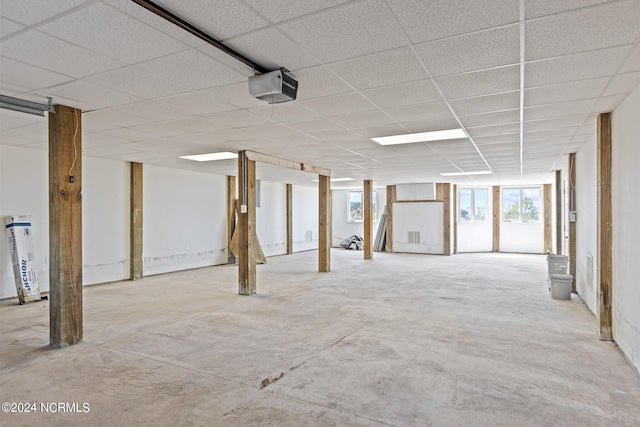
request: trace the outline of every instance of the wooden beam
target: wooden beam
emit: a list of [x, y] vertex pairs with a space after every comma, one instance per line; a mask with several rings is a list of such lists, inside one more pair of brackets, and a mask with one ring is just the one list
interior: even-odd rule
[[231, 264], [235, 263], [236, 259], [231, 250], [231, 241], [236, 225], [236, 176], [227, 176], [227, 229], [228, 237], [227, 241], [228, 263]]
[[543, 199], [544, 221], [544, 251], [550, 253], [552, 252], [552, 193], [551, 184], [543, 184]]
[[311, 165], [309, 164], [304, 164], [303, 162], [302, 166], [302, 170], [305, 171], [320, 175], [327, 176], [331, 176], [331, 171], [328, 169]]
[[388, 185], [386, 188], [386, 211], [387, 215], [386, 232], [386, 238], [385, 251], [388, 253], [393, 253], [393, 204], [397, 201], [396, 190], [396, 185]]
[[143, 277], [143, 163], [132, 162], [130, 165], [130, 280], [137, 280]]
[[450, 256], [452, 247], [451, 236], [452, 229], [451, 224], [451, 183], [441, 183], [436, 186], [438, 195], [443, 202], [443, 255]]
[[287, 238], [286, 243], [286, 254], [293, 254], [293, 224], [292, 217], [293, 219], [292, 204], [292, 184], [286, 184], [286, 234]]
[[556, 210], [555, 214], [556, 230], [556, 254], [562, 254], [562, 244], [563, 240], [562, 225], [562, 205], [563, 201], [562, 196], [562, 170], [555, 170], [555, 188]]
[[318, 268], [319, 272], [330, 272], [330, 256], [331, 234], [331, 199], [330, 178], [329, 176], [319, 175], [319, 248], [318, 246], [319, 261]]
[[372, 193], [373, 189], [371, 180], [364, 180], [363, 220], [364, 232], [364, 259], [368, 260], [372, 259], [373, 255], [372, 228], [373, 230], [372, 211]]
[[572, 276], [572, 292], [576, 293], [576, 246], [577, 242], [576, 237], [576, 225], [577, 217], [574, 216], [573, 221], [570, 215], [575, 214], [576, 206], [576, 174], [575, 153], [571, 153], [568, 155], [569, 169], [569, 198], [570, 204], [569, 209], [570, 213], [569, 228], [569, 272]]
[[331, 176], [331, 170], [316, 166], [288, 160], [264, 154], [251, 151], [246, 151], [247, 159], [257, 162], [270, 164], [272, 165], [279, 166], [291, 169], [304, 171], [325, 176]]
[[76, 344], [83, 338], [82, 239], [82, 139], [81, 111], [70, 107], [56, 105], [54, 113], [49, 113], [49, 248], [50, 264], [49, 268], [50, 278], [50, 344], [58, 348]]
[[457, 245], [458, 243], [458, 209], [458, 185], [454, 184], [453, 187], [453, 254], [458, 254], [458, 249]]
[[493, 223], [493, 252], [500, 252], [500, 226], [501, 222], [500, 199], [500, 186], [493, 186], [492, 197]]
[[598, 239], [599, 265], [598, 270], [600, 274], [598, 298], [597, 322], [599, 339], [605, 341], [612, 341], [612, 300], [613, 272], [612, 263], [613, 259], [612, 196], [611, 188], [612, 182], [612, 148], [611, 125], [611, 113], [598, 114], [597, 127], [597, 208]]
[[256, 222], [256, 192], [255, 161], [248, 159], [245, 151], [238, 152], [238, 177], [239, 197], [241, 209], [238, 215], [238, 220], [237, 224], [239, 240], [238, 241], [238, 264], [239, 268], [238, 277], [238, 286], [240, 295], [252, 295], [256, 293], [256, 253], [253, 247], [256, 243], [253, 238], [255, 232]]

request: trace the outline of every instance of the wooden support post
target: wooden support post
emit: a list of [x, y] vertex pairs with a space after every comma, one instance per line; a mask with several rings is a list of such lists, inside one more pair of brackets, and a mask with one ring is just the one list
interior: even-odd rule
[[70, 107], [56, 105], [54, 113], [49, 113], [49, 214], [50, 298], [50, 345], [59, 348], [75, 344], [82, 340], [83, 333], [82, 244], [82, 139], [81, 111]]
[[386, 211], [387, 215], [386, 234], [386, 239], [385, 250], [388, 254], [393, 252], [393, 203], [397, 201], [396, 192], [396, 185], [388, 185], [386, 188]]
[[544, 226], [544, 252], [552, 253], [552, 197], [551, 184], [543, 184], [543, 194]]
[[612, 196], [611, 192], [612, 176], [612, 149], [611, 126], [611, 113], [598, 114], [597, 127], [597, 206], [598, 212], [597, 216], [598, 234], [597, 244], [599, 256], [599, 268], [600, 278], [599, 282], [597, 320], [599, 339], [605, 341], [612, 341], [612, 290], [613, 284], [612, 263], [613, 259], [612, 252], [613, 248], [612, 241], [613, 236], [612, 231]]
[[451, 220], [451, 183], [445, 183], [441, 184], [436, 184], [441, 186], [441, 195], [443, 203], [443, 218], [444, 222], [443, 231], [443, 255], [450, 256], [452, 251], [452, 244], [451, 237], [452, 233]]
[[453, 187], [453, 255], [458, 253], [457, 243], [458, 245], [458, 216], [459, 218], [458, 211], [459, 211], [458, 206], [458, 185], [454, 184]]
[[286, 184], [286, 234], [287, 238], [286, 243], [286, 254], [293, 254], [293, 224], [292, 217], [293, 219], [292, 194], [292, 184]]
[[493, 186], [492, 208], [493, 212], [493, 252], [500, 252], [500, 226], [501, 222], [500, 199], [500, 186]]
[[231, 242], [236, 225], [236, 176], [227, 176], [227, 227], [228, 237], [227, 241], [228, 263], [232, 264], [236, 262], [235, 257], [231, 250]]
[[238, 152], [238, 179], [239, 197], [241, 209], [238, 215], [238, 259], [239, 273], [238, 271], [239, 291], [239, 295], [251, 295], [256, 293], [256, 253], [253, 247], [256, 243], [253, 238], [255, 233], [256, 219], [256, 192], [255, 161], [248, 159], [245, 151]]
[[143, 163], [132, 162], [130, 165], [130, 280], [137, 280], [143, 277]]
[[569, 212], [570, 217], [569, 224], [569, 273], [573, 277], [571, 290], [573, 294], [577, 290], [576, 285], [576, 225], [577, 217], [571, 218], [572, 213], [575, 215], [576, 207], [576, 193], [575, 189], [576, 185], [576, 174], [575, 153], [570, 153], [568, 157], [569, 167]]
[[556, 210], [555, 214], [556, 230], [556, 254], [562, 254], [562, 244], [563, 240], [562, 225], [562, 202], [563, 204], [562, 195], [562, 174], [561, 170], [555, 170], [555, 188]]
[[368, 260], [372, 259], [373, 253], [372, 230], [373, 229], [372, 222], [372, 180], [364, 180], [363, 220], [364, 230], [364, 259]]
[[330, 272], [330, 256], [331, 234], [331, 200], [330, 177], [323, 175], [319, 175], [319, 249], [318, 247], [319, 261], [318, 268], [319, 272]]

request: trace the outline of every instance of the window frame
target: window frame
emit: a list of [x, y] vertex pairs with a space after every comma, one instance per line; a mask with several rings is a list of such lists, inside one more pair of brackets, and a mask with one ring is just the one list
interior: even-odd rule
[[[500, 213], [501, 223], [538, 223], [542, 222], [542, 200], [543, 194], [541, 186], [532, 185], [534, 186], [506, 187], [501, 188], [501, 194], [500, 205], [501, 211]], [[505, 220], [504, 190], [518, 190], [518, 219], [514, 220]], [[537, 190], [538, 194], [538, 199], [536, 207], [537, 209], [537, 219], [533, 220], [524, 220], [524, 201], [525, 197], [524, 194], [525, 190]]]
[[[488, 209], [489, 204], [488, 200], [489, 192], [489, 188], [485, 187], [461, 187], [458, 191], [458, 223], [487, 223]], [[460, 195], [463, 190], [471, 190], [471, 208], [470, 215], [471, 219], [463, 219], [461, 215], [462, 209], [460, 199]], [[484, 198], [485, 204], [485, 212], [484, 219], [476, 219], [476, 190], [484, 190], [485, 194]]]
[[[347, 190], [347, 223], [364, 223], [364, 190]], [[356, 219], [352, 218], [351, 211], [351, 194], [360, 192], [360, 202], [362, 206], [362, 219]], [[372, 222], [377, 222], [377, 191], [373, 190], [372, 193]]]

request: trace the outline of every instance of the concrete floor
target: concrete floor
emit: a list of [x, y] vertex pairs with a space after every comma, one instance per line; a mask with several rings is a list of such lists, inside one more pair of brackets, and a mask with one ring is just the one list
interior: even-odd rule
[[[36, 402], [38, 413], [0, 413], [0, 426], [198, 425], [341, 426], [636, 426], [640, 425], [640, 380], [614, 344], [597, 341], [594, 317], [575, 294], [572, 301], [555, 301], [547, 295], [545, 256], [471, 253], [449, 257], [374, 253], [374, 261], [362, 261], [362, 252], [333, 250], [332, 273], [316, 273], [316, 251], [268, 259], [268, 264], [258, 267], [258, 295], [247, 297], [237, 296], [237, 269], [233, 266], [212, 267], [150, 277], [137, 281], [85, 287], [84, 342], [61, 350], [48, 349], [48, 301], [18, 307], [15, 300], [0, 301], [0, 397], [2, 402]], [[40, 402], [89, 403], [89, 413], [41, 413]], [[282, 372], [284, 377], [261, 389], [261, 382]]]

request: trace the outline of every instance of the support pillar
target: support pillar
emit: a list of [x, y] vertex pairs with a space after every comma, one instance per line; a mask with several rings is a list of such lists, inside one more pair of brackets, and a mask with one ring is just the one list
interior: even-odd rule
[[386, 234], [385, 250], [388, 254], [393, 252], [393, 203], [397, 201], [396, 192], [396, 185], [388, 185], [386, 188], [386, 211], [387, 215]]
[[576, 176], [575, 153], [570, 153], [568, 157], [569, 165], [569, 216], [569, 274], [571, 274], [573, 278], [572, 282], [571, 291], [573, 294], [577, 291], [576, 284], [576, 223], [577, 219], [576, 212], [577, 207], [576, 204]]
[[227, 241], [228, 261], [227, 259], [228, 264], [234, 264], [236, 261], [235, 257], [231, 250], [231, 242], [236, 225], [236, 176], [227, 176], [227, 227], [228, 237]]
[[500, 252], [500, 226], [501, 222], [500, 199], [500, 186], [493, 186], [492, 197], [493, 223], [493, 252]]
[[556, 254], [562, 254], [563, 235], [562, 230], [562, 202], [563, 204], [562, 195], [562, 174], [561, 170], [555, 170], [555, 188], [556, 210], [555, 214], [556, 230]]
[[254, 246], [255, 242], [252, 236], [255, 234], [256, 218], [256, 194], [255, 161], [247, 159], [246, 152], [242, 151], [238, 153], [238, 177], [240, 208], [237, 226], [239, 235], [238, 244], [238, 264], [239, 268], [238, 275], [238, 286], [240, 295], [252, 295], [256, 293], [256, 262]]
[[551, 253], [553, 249], [552, 246], [552, 197], [551, 184], [544, 184], [543, 187], [544, 230], [544, 252]]
[[286, 184], [286, 238], [286, 254], [293, 254], [293, 228], [292, 219], [293, 215], [292, 208], [292, 184]]
[[372, 259], [373, 253], [372, 230], [373, 229], [372, 222], [372, 180], [364, 180], [363, 209], [364, 240], [364, 259], [368, 260]]
[[330, 176], [319, 175], [319, 248], [318, 246], [319, 261], [318, 268], [319, 272], [330, 272], [330, 255], [331, 233], [331, 201]]
[[612, 263], [613, 259], [612, 252], [612, 240], [613, 236], [612, 219], [612, 196], [611, 192], [612, 176], [612, 149], [611, 126], [611, 113], [604, 113], [598, 115], [597, 128], [597, 203], [598, 213], [597, 217], [598, 233], [598, 258], [600, 278], [599, 282], [597, 320], [599, 339], [605, 341], [612, 341], [612, 294], [613, 280]]
[[453, 187], [453, 254], [458, 254], [458, 221], [459, 217], [458, 198], [458, 185], [454, 184]]
[[130, 165], [130, 276], [131, 280], [137, 280], [143, 277], [143, 163], [132, 162]]

